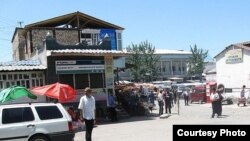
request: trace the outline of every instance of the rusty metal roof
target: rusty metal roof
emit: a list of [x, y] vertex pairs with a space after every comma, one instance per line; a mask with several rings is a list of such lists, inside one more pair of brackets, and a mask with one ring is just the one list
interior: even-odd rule
[[40, 61], [38, 60], [23, 60], [21, 61], [16, 61], [4, 62], [0, 62], [0, 71], [11, 71], [26, 70], [45, 70], [46, 68], [45, 66], [41, 65]]

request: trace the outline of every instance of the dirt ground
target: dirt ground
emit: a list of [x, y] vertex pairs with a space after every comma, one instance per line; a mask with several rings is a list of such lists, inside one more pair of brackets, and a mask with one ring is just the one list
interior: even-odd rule
[[[182, 99], [180, 102], [179, 115], [178, 113], [178, 109], [176, 105], [172, 108], [172, 115], [164, 115], [162, 119], [158, 115], [158, 108], [157, 106], [149, 116], [145, 116], [131, 117], [127, 119], [120, 120], [116, 123], [106, 122], [97, 123], [97, 127], [94, 128], [92, 136], [93, 141], [172, 141], [172, 129], [174, 124], [199, 124], [203, 125], [215, 124], [250, 124], [250, 119], [249, 121], [250, 113], [250, 105], [243, 107], [242, 106], [238, 107], [236, 103], [229, 105], [223, 105], [222, 117], [218, 118], [211, 118], [211, 114], [212, 110], [211, 107], [211, 103], [202, 104], [196, 103], [189, 104], [189, 106], [184, 106], [184, 102]], [[76, 133], [75, 141], [84, 141], [85, 131]]]

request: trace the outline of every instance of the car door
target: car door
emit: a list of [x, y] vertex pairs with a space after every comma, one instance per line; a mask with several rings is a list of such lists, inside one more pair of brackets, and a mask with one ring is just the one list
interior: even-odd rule
[[34, 116], [32, 111], [30, 107], [20, 107], [16, 108], [6, 108], [2, 109], [1, 114], [2, 112], [1, 118], [2, 116], [1, 123], [2, 124], [0, 127], [0, 140], [9, 141], [26, 141], [31, 132], [34, 130], [34, 126], [32, 126], [32, 121], [34, 121]]

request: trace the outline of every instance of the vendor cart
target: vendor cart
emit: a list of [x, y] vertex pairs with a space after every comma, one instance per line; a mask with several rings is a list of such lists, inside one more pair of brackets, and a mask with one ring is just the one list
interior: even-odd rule
[[240, 104], [244, 104], [242, 105], [246, 106], [246, 97], [239, 97], [238, 100], [238, 106], [240, 106]]

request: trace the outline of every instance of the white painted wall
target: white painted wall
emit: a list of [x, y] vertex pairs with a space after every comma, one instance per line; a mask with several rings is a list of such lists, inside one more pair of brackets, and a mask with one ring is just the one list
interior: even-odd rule
[[248, 50], [243, 49], [243, 62], [241, 63], [230, 64], [226, 64], [225, 55], [225, 54], [228, 50], [233, 49], [233, 46], [230, 46], [222, 53], [218, 56], [216, 58], [216, 63], [217, 81], [219, 83], [223, 83], [225, 86], [225, 88], [242, 88], [242, 85], [246, 85], [247, 88], [250, 88], [250, 51]]

